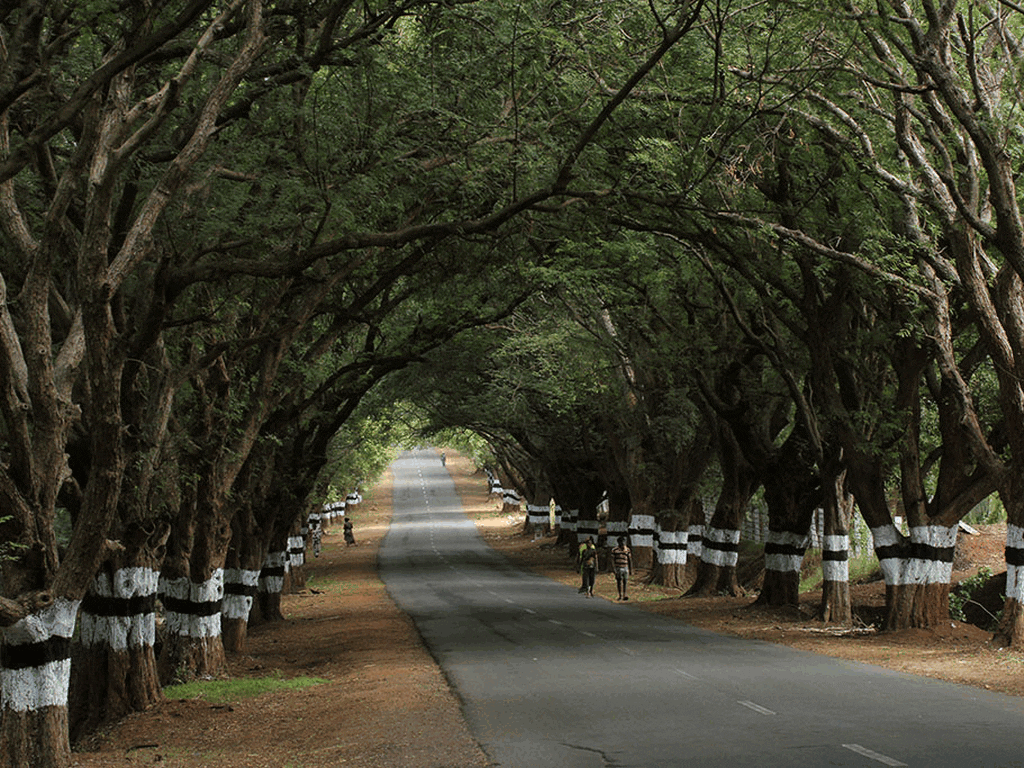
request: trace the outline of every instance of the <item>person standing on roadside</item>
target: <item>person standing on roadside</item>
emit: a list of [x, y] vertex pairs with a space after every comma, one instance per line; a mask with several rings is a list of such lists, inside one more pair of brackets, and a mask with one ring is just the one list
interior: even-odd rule
[[349, 517], [345, 517], [343, 527], [343, 535], [347, 546], [354, 546], [356, 543], [354, 537], [353, 523], [351, 521]]
[[619, 536], [617, 540], [617, 546], [611, 550], [612, 565], [615, 576], [618, 593], [618, 599], [624, 601], [629, 599], [627, 594], [628, 578], [632, 569], [631, 552], [630, 548], [626, 545], [625, 537]]
[[582, 578], [582, 590], [587, 597], [594, 597], [594, 587], [596, 579], [597, 561], [597, 550], [592, 537], [588, 537], [580, 549], [580, 567]]

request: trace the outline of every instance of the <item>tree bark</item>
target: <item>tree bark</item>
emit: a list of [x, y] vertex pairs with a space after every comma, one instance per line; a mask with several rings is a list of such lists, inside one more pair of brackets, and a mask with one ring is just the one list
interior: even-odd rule
[[953, 556], [958, 528], [935, 525], [911, 527], [909, 538], [904, 537], [893, 525], [871, 529], [875, 549], [886, 583], [887, 615], [883, 626], [884, 630], [897, 630], [915, 627], [925, 627], [949, 620], [949, 595]]
[[81, 606], [79, 638], [74, 653], [69, 701], [69, 721], [73, 743], [103, 723], [119, 719], [132, 712], [144, 710], [162, 699], [155, 652], [156, 629], [155, 608], [159, 573], [151, 568], [126, 568], [99, 573]]
[[281, 611], [281, 601], [287, 569], [288, 560], [286, 551], [279, 549], [268, 553], [261, 569], [257, 583], [256, 606], [258, 606], [259, 620], [263, 622], [283, 621], [284, 617]]
[[41, 766], [45, 768], [62, 768], [70, 764], [70, 748], [68, 718], [68, 696], [71, 660], [71, 640], [79, 603], [59, 598], [32, 612], [22, 620], [3, 628], [2, 635], [4, 645], [2, 658], [3, 706], [0, 727], [0, 759], [3, 765], [18, 768]]
[[686, 594], [697, 596], [708, 596], [722, 594], [735, 596], [740, 594], [736, 570], [741, 532], [738, 528], [719, 528], [711, 524], [705, 526], [701, 540], [700, 557], [696, 579]]

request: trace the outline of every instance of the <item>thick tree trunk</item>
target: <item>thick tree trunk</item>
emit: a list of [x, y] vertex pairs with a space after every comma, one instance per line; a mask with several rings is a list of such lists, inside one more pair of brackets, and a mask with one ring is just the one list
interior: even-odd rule
[[801, 570], [804, 555], [809, 541], [807, 532], [778, 531], [769, 530], [765, 548], [765, 572], [764, 583], [756, 604], [775, 606], [799, 605]]
[[735, 596], [740, 594], [736, 571], [741, 531], [737, 529], [720, 529], [709, 525], [704, 528], [700, 549], [700, 560], [696, 577], [687, 594], [698, 596], [707, 596], [719, 594], [726, 594]]
[[204, 677], [220, 677], [226, 673], [226, 662], [221, 632], [221, 616], [224, 594], [224, 571], [218, 567], [209, 578], [201, 582], [192, 582], [186, 577], [171, 579], [160, 578], [160, 598], [164, 608], [166, 633], [158, 662], [158, 669], [162, 684]]
[[119, 568], [112, 573], [100, 572], [81, 605], [80, 629], [74, 655], [69, 702], [69, 716], [72, 743], [103, 723], [119, 719], [132, 712], [143, 711], [162, 699], [155, 652], [156, 625], [155, 607], [159, 575], [153, 568]]
[[257, 570], [238, 568], [227, 568], [224, 574], [224, 598], [221, 619], [224, 650], [228, 653], [242, 653], [245, 649], [249, 617], [257, 590], [257, 586], [261, 571]]
[[66, 768], [71, 762], [67, 708], [71, 661], [71, 637], [75, 627], [78, 603], [60, 598], [2, 630], [3, 652], [0, 656], [0, 690], [2, 694], [2, 710], [0, 719], [0, 765], [12, 768]]
[[655, 567], [655, 538], [659, 533], [659, 528], [654, 515], [633, 513], [629, 524], [628, 537], [629, 545], [632, 551], [633, 564], [635, 569], [649, 570]]
[[1014, 650], [1024, 650], [1024, 528], [1008, 522], [1007, 528], [1005, 552], [1006, 570], [1006, 590], [1003, 611], [993, 640], [1003, 647], [1008, 647]]
[[846, 473], [839, 460], [839, 452], [834, 452], [832, 461], [827, 462], [822, 470], [822, 481], [826, 491], [823, 497], [823, 512], [822, 568], [823, 580], [818, 617], [824, 622], [847, 626], [852, 624], [852, 606], [849, 591], [849, 538], [848, 531], [853, 512], [853, 498], [847, 491], [845, 481]]
[[884, 629], [891, 630], [932, 626], [949, 620], [949, 594], [952, 565], [958, 526], [915, 526], [911, 528], [909, 542], [892, 524], [871, 529], [875, 549], [886, 584], [886, 615]]
[[658, 533], [658, 542], [655, 560], [650, 581], [672, 589], [685, 589], [688, 580], [687, 567], [687, 548], [688, 532], [685, 524], [681, 530], [669, 530], [661, 529]]
[[823, 542], [822, 553], [822, 563], [823, 579], [819, 617], [824, 622], [845, 625], [852, 624], [852, 604], [850, 595], [848, 562], [849, 554], [849, 535], [826, 535]]
[[522, 513], [522, 501], [520, 495], [514, 490], [505, 487], [502, 496], [502, 512], [506, 515], [517, 515]]
[[283, 621], [284, 617], [281, 611], [281, 601], [287, 569], [288, 557], [284, 550], [268, 552], [257, 582], [256, 604], [259, 610], [259, 620], [264, 622]]
[[288, 539], [288, 561], [289, 565], [285, 588], [287, 592], [294, 593], [303, 590], [306, 584], [306, 577], [304, 565], [305, 561], [305, 541], [301, 535], [291, 535]]

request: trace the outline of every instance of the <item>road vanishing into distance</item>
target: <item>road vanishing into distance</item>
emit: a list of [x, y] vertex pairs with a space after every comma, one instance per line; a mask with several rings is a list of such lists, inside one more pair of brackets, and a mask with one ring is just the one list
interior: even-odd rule
[[404, 452], [394, 464], [394, 517], [379, 554], [382, 577], [392, 597], [412, 618], [461, 700], [470, 729], [495, 765], [510, 768], [665, 768], [673, 766], [784, 768], [833, 766], [949, 768], [1024, 766], [1024, 700], [705, 631], [622, 604], [582, 596], [571, 587], [517, 569], [485, 543], [464, 513], [452, 481], [434, 450]]

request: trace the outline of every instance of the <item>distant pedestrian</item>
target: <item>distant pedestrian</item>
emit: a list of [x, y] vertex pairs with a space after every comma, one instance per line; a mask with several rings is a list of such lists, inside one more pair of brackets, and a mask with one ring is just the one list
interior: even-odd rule
[[582, 579], [582, 590], [587, 597], [593, 597], [597, 566], [597, 550], [592, 537], [587, 537], [580, 549], [579, 557], [580, 561], [580, 568]]
[[441, 452], [440, 457], [440, 459], [442, 466], [446, 466], [446, 454], [443, 452]]
[[629, 599], [627, 594], [628, 578], [632, 569], [631, 550], [626, 544], [626, 538], [620, 535], [617, 540], [617, 546], [611, 550], [612, 565], [615, 576], [618, 593], [618, 599], [624, 601]]
[[574, 562], [575, 568], [581, 575], [581, 584], [578, 590], [579, 595], [587, 592], [587, 587], [585, 575], [583, 575], [582, 563], [583, 553], [586, 547], [586, 539], [579, 543]]
[[315, 557], [319, 557], [322, 547], [322, 542], [323, 530], [320, 518], [318, 518], [311, 521], [310, 526], [310, 534], [312, 545], [312, 550]]
[[345, 516], [343, 526], [343, 534], [345, 542], [348, 546], [352, 546], [356, 544], [354, 537], [353, 526], [351, 519]]

